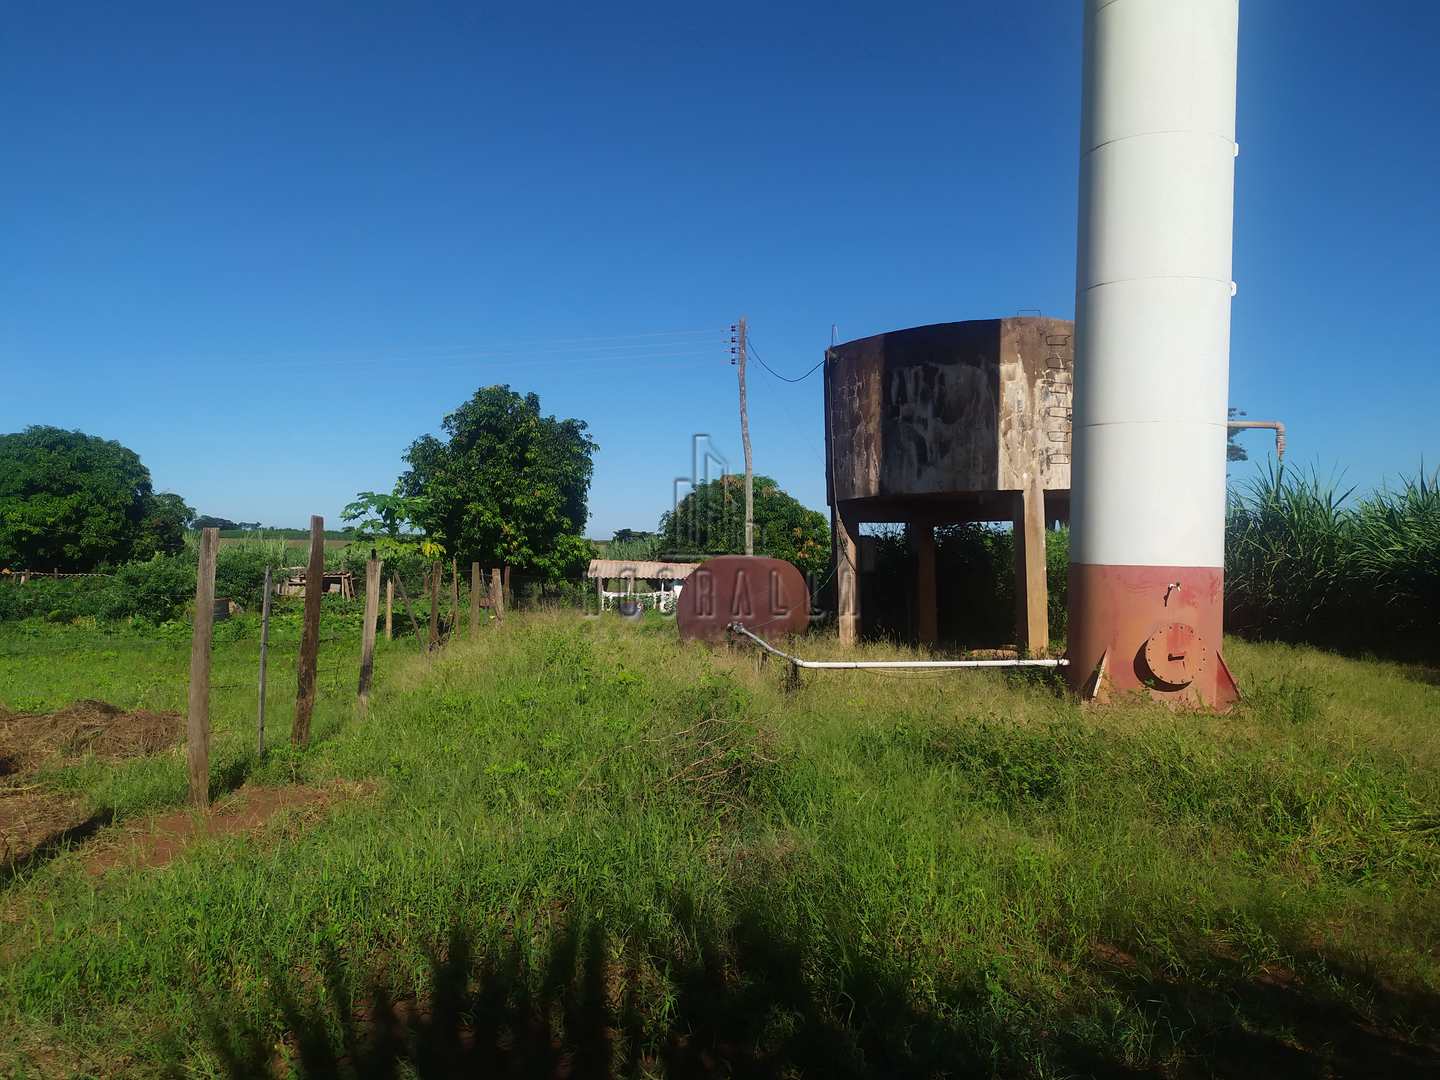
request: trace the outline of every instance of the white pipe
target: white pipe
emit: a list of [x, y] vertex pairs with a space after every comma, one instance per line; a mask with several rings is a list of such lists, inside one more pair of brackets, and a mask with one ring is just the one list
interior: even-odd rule
[[866, 669], [952, 669], [1029, 667], [1056, 668], [1068, 665], [1067, 659], [1016, 659], [925, 661], [823, 661], [805, 660], [776, 648], [740, 624], [734, 623], [729, 626], [730, 631], [748, 638], [767, 652], [787, 661], [797, 667], [807, 669], [838, 669], [843, 670]]
[[1267, 421], [1249, 420], [1232, 420], [1227, 423], [1227, 428], [1244, 430], [1255, 429], [1266, 429], [1275, 431], [1275, 446], [1277, 458], [1283, 460], [1286, 448], [1286, 429], [1283, 422], [1271, 420]]

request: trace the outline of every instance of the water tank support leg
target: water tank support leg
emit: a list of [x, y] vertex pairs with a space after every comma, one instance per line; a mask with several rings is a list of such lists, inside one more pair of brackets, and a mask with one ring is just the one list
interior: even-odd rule
[[860, 633], [860, 584], [859, 577], [858, 522], [849, 517], [837, 506], [833, 513], [833, 534], [839, 643], [843, 648], [858, 645]]
[[1048, 592], [1045, 556], [1045, 519], [1043, 486], [1038, 477], [1031, 479], [1024, 490], [1014, 493], [1014, 539], [1017, 640], [1030, 655], [1040, 655], [1048, 650]]
[[910, 530], [916, 554], [915, 604], [917, 641], [921, 647], [934, 647], [938, 637], [938, 625], [936, 567], [936, 547], [933, 526], [927, 522], [911, 523]]

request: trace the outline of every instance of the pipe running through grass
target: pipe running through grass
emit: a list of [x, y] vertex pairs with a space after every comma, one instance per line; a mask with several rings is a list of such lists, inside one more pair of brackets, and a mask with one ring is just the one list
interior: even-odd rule
[[1068, 666], [1068, 659], [1062, 658], [914, 661], [851, 661], [805, 660], [777, 648], [738, 623], [732, 623], [727, 627], [732, 633], [745, 637], [767, 652], [803, 669], [876, 669], [952, 669], [1029, 667], [1054, 668]]

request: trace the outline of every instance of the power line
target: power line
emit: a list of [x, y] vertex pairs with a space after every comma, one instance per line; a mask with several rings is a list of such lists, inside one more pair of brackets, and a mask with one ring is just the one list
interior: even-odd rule
[[[690, 338], [710, 336], [723, 339], [725, 331], [722, 326], [700, 329], [639, 332], [632, 333], [561, 338], [535, 338], [476, 344], [411, 346], [395, 343], [373, 346], [374, 350], [434, 353], [468, 353], [480, 350], [489, 352], [516, 349], [532, 350], [536, 347], [559, 347], [559, 351], [566, 351], [567, 347], [621, 348], [686, 343], [659, 341], [647, 342], [640, 339]], [[368, 351], [365, 346], [355, 348], [307, 350], [273, 354], [262, 359], [278, 360], [332, 357], [342, 363], [347, 357]], [[593, 345], [598, 342], [634, 342], [634, 345]]]
[[769, 366], [755, 349], [752, 336], [749, 342], [749, 354], [771, 375], [784, 382], [794, 384], [802, 382], [812, 375], [824, 365], [825, 361], [824, 357], [802, 375], [797, 377], [789, 377], [781, 374]]
[[707, 338], [714, 337], [716, 347], [724, 347], [726, 330], [719, 328], [706, 330], [645, 332], [628, 335], [541, 339], [528, 343], [521, 341], [444, 346], [388, 345], [370, 349], [364, 347], [243, 356], [206, 355], [208, 361], [241, 363], [252, 369], [304, 370], [398, 363], [417, 363], [432, 366], [463, 365], [478, 360], [516, 360], [534, 363], [580, 358], [588, 359], [641, 360], [709, 355]]
[[518, 364], [534, 366], [580, 362], [597, 364], [622, 363], [626, 361], [679, 360], [715, 355], [714, 350], [724, 349], [724, 340], [720, 332], [715, 332], [714, 346], [702, 339], [636, 341], [617, 345], [591, 345], [579, 344], [545, 348], [526, 348], [518, 346], [488, 347], [482, 344], [441, 352], [420, 347], [375, 353], [358, 350], [348, 355], [272, 357], [241, 360], [249, 370], [295, 371], [333, 369], [358, 370], [378, 366], [406, 364], [438, 369], [486, 364]]

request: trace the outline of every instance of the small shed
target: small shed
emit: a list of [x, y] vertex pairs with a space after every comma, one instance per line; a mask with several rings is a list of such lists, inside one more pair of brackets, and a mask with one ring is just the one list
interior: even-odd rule
[[[305, 594], [307, 570], [303, 567], [291, 567], [281, 571], [281, 576], [274, 586], [277, 595], [286, 596], [301, 596]], [[352, 599], [356, 596], [352, 572], [347, 570], [327, 571], [323, 575], [322, 592], [338, 594], [347, 599]]]
[[[596, 580], [596, 592], [599, 609], [603, 612], [613, 602], [625, 597], [650, 601], [661, 611], [672, 611], [683, 587], [683, 583], [699, 564], [643, 560], [591, 559], [585, 577]], [[618, 591], [608, 591], [605, 587], [607, 582], [619, 581], [623, 587]], [[644, 582], [649, 588], [637, 589], [637, 582]]]

